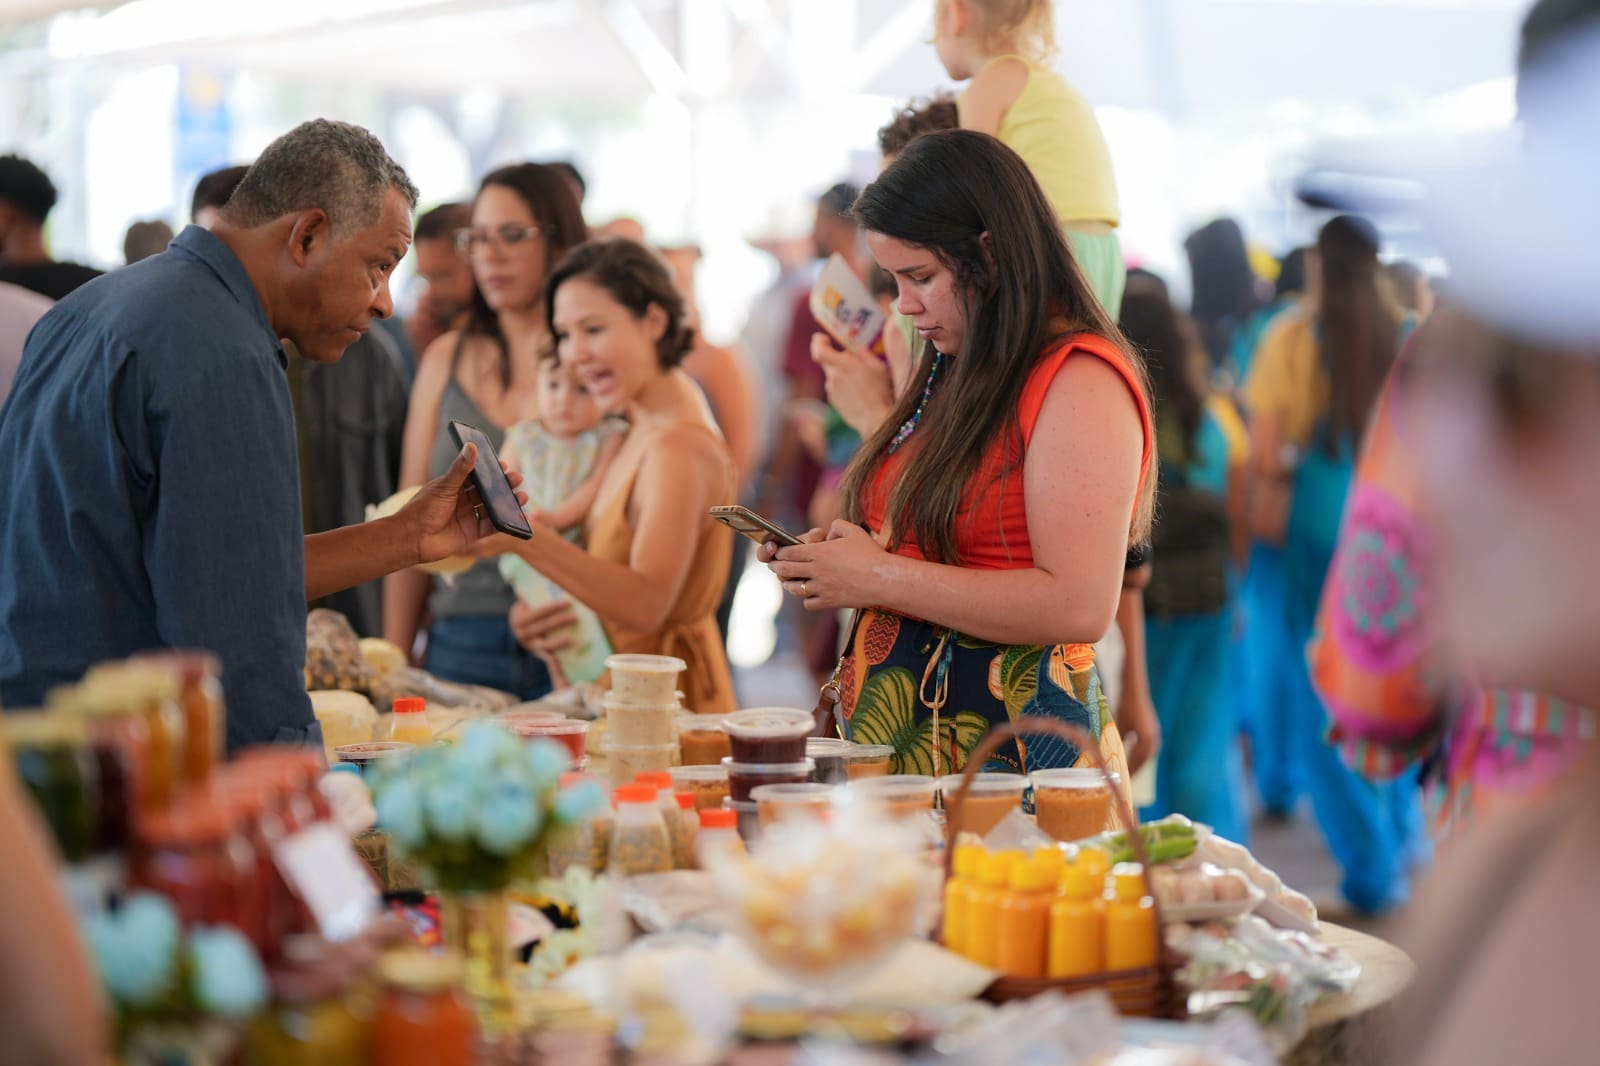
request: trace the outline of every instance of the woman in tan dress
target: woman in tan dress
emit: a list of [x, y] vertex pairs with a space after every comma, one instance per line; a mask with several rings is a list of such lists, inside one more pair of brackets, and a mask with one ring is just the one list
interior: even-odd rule
[[[559, 354], [603, 409], [627, 416], [631, 427], [617, 456], [609, 466], [585, 525], [586, 550], [539, 526], [530, 541], [496, 538], [495, 550], [515, 552], [599, 615], [617, 652], [675, 655], [689, 664], [681, 685], [690, 710], [718, 714], [735, 709], [734, 688], [714, 615], [727, 577], [731, 531], [710, 519], [709, 509], [736, 497], [736, 471], [727, 446], [700, 389], [679, 366], [694, 344], [681, 298], [664, 263], [635, 241], [617, 239], [581, 245], [558, 264], [548, 280], [546, 306]], [[513, 631], [527, 650], [546, 657], [561, 647], [572, 615], [564, 604], [532, 609], [518, 602], [509, 615]]]

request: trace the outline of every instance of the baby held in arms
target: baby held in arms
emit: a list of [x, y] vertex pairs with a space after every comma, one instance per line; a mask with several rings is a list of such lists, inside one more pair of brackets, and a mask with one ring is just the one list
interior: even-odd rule
[[[527, 509], [530, 519], [554, 529], [576, 543], [582, 543], [581, 525], [594, 502], [608, 466], [620, 448], [627, 425], [622, 419], [605, 415], [570, 369], [562, 365], [553, 351], [541, 359], [537, 391], [539, 417], [516, 424], [507, 432], [501, 454], [508, 468], [522, 473], [529, 498]], [[601, 675], [611, 648], [597, 615], [584, 604], [572, 602], [578, 620], [572, 645], [556, 653], [559, 676], [553, 678], [558, 686], [593, 681]], [[522, 602], [535, 607], [568, 598], [563, 590], [519, 557], [508, 554], [500, 557], [498, 570]]]

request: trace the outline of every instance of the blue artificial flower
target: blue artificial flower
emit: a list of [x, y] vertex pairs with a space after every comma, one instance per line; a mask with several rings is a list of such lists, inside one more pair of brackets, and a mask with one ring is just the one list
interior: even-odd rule
[[583, 780], [561, 791], [555, 799], [553, 806], [554, 819], [559, 825], [568, 826], [584, 821], [604, 809], [606, 802], [605, 792], [596, 781]]
[[556, 788], [562, 774], [567, 771], [570, 760], [570, 752], [558, 742], [541, 738], [535, 738], [524, 741], [524, 763], [531, 778], [533, 787], [541, 791], [547, 791]]
[[404, 850], [415, 851], [425, 843], [426, 830], [420, 792], [414, 782], [404, 778], [396, 778], [385, 783], [378, 792], [375, 805], [379, 823]]
[[433, 785], [426, 793], [425, 806], [429, 828], [440, 837], [451, 842], [460, 842], [466, 839], [471, 830], [474, 813], [475, 799], [474, 790], [468, 783], [458, 780], [445, 780]]
[[543, 815], [537, 796], [528, 788], [518, 783], [502, 783], [487, 791], [476, 812], [475, 835], [485, 849], [500, 856], [510, 856], [526, 846], [535, 838], [543, 822]]
[[519, 754], [520, 740], [504, 729], [490, 722], [468, 722], [462, 729], [459, 740], [449, 760], [457, 773], [475, 774], [486, 772], [501, 763], [515, 760]]
[[248, 1016], [264, 1005], [267, 999], [266, 977], [254, 948], [236, 929], [225, 926], [195, 928], [190, 935], [189, 954], [192, 969], [191, 990], [197, 1003], [209, 1014], [235, 1019]]
[[149, 893], [136, 893], [128, 898], [116, 914], [95, 914], [84, 925], [85, 938], [103, 982], [115, 1001], [134, 1007], [148, 1006], [164, 998], [172, 989], [176, 975], [176, 955], [181, 929], [176, 912], [165, 898]]

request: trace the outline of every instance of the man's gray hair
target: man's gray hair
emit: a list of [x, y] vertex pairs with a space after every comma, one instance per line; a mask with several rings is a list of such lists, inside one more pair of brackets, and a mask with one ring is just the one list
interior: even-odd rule
[[339, 121], [317, 119], [303, 123], [271, 143], [248, 170], [223, 211], [228, 221], [246, 228], [263, 225], [295, 212], [321, 208], [329, 217], [335, 234], [342, 236], [368, 228], [378, 222], [385, 193], [392, 188], [400, 191], [414, 210], [418, 200], [418, 191], [404, 171], [388, 154], [377, 138], [364, 128]]

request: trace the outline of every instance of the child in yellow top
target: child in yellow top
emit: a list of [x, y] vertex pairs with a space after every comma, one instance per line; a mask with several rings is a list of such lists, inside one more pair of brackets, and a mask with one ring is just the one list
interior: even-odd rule
[[1055, 55], [1052, 0], [937, 0], [934, 44], [941, 62], [952, 79], [970, 82], [957, 100], [961, 127], [993, 135], [1022, 156], [1057, 212], [1080, 266], [1100, 300], [1113, 317], [1118, 314], [1127, 277], [1116, 233], [1120, 213], [1109, 153], [1092, 109], [1082, 95], [1048, 65]]

